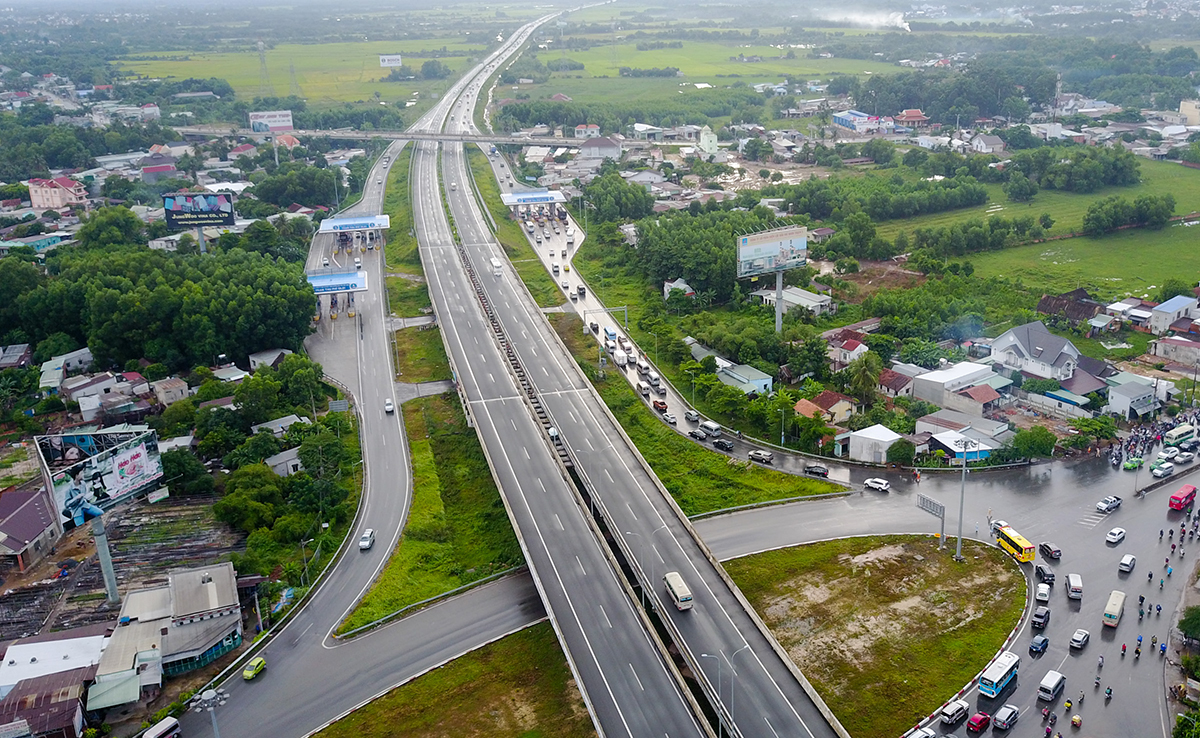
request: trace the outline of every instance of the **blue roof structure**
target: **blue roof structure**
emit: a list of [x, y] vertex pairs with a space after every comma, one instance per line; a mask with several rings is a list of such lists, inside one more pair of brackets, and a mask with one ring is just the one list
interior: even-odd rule
[[1172, 313], [1187, 307], [1197, 299], [1195, 297], [1183, 295], [1177, 295], [1153, 308], [1153, 311], [1160, 312]]

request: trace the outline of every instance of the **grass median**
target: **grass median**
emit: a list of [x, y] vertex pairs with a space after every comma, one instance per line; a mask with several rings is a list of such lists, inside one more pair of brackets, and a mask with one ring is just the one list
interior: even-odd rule
[[389, 692], [319, 732], [319, 738], [392, 738], [398, 736], [420, 736], [424, 738], [507, 738], [515, 735], [530, 738], [574, 738], [596, 734], [551, 625], [543, 622], [468, 653]]
[[397, 373], [397, 380], [405, 382], [414, 383], [453, 379], [441, 337], [439, 328], [435, 326], [423, 326], [394, 331], [394, 339]]
[[725, 562], [724, 566], [790, 656], [852, 736], [899, 736], [950, 698], [986, 666], [1020, 618], [1026, 602], [1026, 580], [1010, 558], [1000, 549], [964, 540], [965, 563], [954, 562], [952, 549], [938, 550], [935, 538], [910, 536], [878, 536], [836, 540], [753, 555]]
[[565, 297], [537, 256], [517, 221], [513, 220], [501, 199], [499, 185], [492, 172], [487, 155], [476, 146], [467, 146], [466, 150], [473, 177], [484, 202], [496, 223], [497, 228], [496, 237], [535, 301], [541, 307], [550, 307], [560, 305], [565, 301]]
[[409, 178], [413, 145], [410, 143], [404, 147], [391, 166], [386, 184], [382, 212], [389, 216], [390, 223], [385, 248], [385, 260], [389, 272], [400, 272], [423, 276], [423, 267], [420, 259], [419, 246], [414, 229]]
[[596, 370], [596, 341], [583, 332], [583, 323], [574, 315], [552, 315], [550, 320], [623, 428], [686, 515], [693, 515], [736, 506], [838, 491], [839, 487], [825, 481], [794, 476], [730, 458], [701, 446], [675, 432], [647, 407], [615, 369], [608, 372], [606, 378], [598, 378]]
[[388, 564], [368, 594], [338, 630], [343, 634], [408, 606], [521, 564], [524, 559], [475, 433], [467, 425], [454, 392], [412, 400], [402, 406], [412, 462], [413, 496], [405, 531]]

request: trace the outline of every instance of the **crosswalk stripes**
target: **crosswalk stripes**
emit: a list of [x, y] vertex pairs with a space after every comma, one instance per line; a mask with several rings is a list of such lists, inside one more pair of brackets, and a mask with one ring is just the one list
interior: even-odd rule
[[1091, 529], [1097, 527], [1107, 516], [1106, 514], [1098, 512], [1093, 512], [1076, 521], [1077, 524]]

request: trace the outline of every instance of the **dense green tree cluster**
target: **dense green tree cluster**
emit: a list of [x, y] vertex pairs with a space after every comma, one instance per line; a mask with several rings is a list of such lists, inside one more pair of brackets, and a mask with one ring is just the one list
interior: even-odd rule
[[654, 68], [639, 68], [623, 66], [618, 69], [619, 75], [623, 77], [677, 77], [680, 70], [676, 67]]
[[1021, 216], [1009, 219], [998, 216], [992, 216], [986, 219], [975, 218], [950, 225], [927, 228], [918, 228], [913, 231], [911, 241], [913, 248], [927, 251], [938, 257], [954, 256], [983, 251], [998, 250], [1024, 241], [1043, 237], [1045, 228], [1032, 216]]
[[10, 257], [0, 260], [0, 336], [8, 343], [24, 340], [36, 343], [59, 332], [90, 348], [102, 365], [143, 358], [177, 368], [211, 364], [217, 355], [241, 356], [271, 347], [297, 348], [308, 333], [315, 299], [301, 266], [239, 248], [206, 255], [170, 254], [135, 245], [143, 241], [140, 222], [127, 209], [102, 209], [78, 234], [81, 246], [62, 248], [49, 261], [51, 276], [43, 276], [32, 264]]
[[1162, 195], [1143, 195], [1138, 197], [1131, 203], [1123, 196], [1114, 196], [1094, 202], [1090, 205], [1083, 219], [1083, 232], [1094, 237], [1128, 225], [1142, 225], [1155, 230], [1164, 228], [1173, 214], [1176, 206], [1175, 197], [1169, 193]]
[[[1002, 279], [990, 278], [983, 280], [947, 274], [943, 278], [929, 280], [918, 286], [906, 289], [884, 289], [870, 296], [860, 305], [864, 314], [882, 318], [881, 332], [901, 339], [916, 338], [935, 341], [947, 339], [961, 340], [978, 334], [984, 324], [1012, 319], [1018, 310], [1030, 310], [1038, 299], [1020, 286]], [[903, 343], [900, 358], [907, 361]]]
[[341, 184], [335, 170], [310, 166], [299, 162], [290, 162], [281, 165], [275, 173], [257, 182], [251, 191], [254, 196], [260, 200], [284, 208], [294, 203], [310, 206], [324, 205], [333, 206], [338, 199], [345, 197], [347, 193], [345, 186]]
[[988, 200], [987, 190], [970, 175], [954, 176], [938, 181], [906, 179], [898, 176], [870, 175], [840, 179], [835, 176], [825, 180], [811, 179], [796, 185], [777, 185], [764, 187], [762, 197], [783, 197], [788, 212], [807, 215], [813, 218], [838, 220], [860, 209], [875, 220], [902, 218], [983, 204]]
[[649, 216], [652, 212], [655, 198], [643, 186], [626, 182], [618, 173], [610, 173], [595, 179], [585, 187], [584, 192], [589, 206], [594, 207], [595, 217], [598, 222], [614, 222], [639, 219]]
[[532, 53], [524, 53], [514, 63], [500, 72], [499, 78], [502, 83], [507, 85], [516, 84], [519, 79], [524, 78], [532, 79], [537, 83], [544, 83], [550, 78], [550, 70]]
[[1077, 146], [1068, 148], [1042, 148], [1016, 152], [1010, 158], [1010, 162], [1006, 167], [1007, 172], [1018, 171], [1044, 189], [1054, 189], [1085, 193], [1092, 192], [1104, 186], [1130, 186], [1140, 182], [1139, 163], [1137, 156], [1121, 147], [1093, 147]]
[[35, 104], [22, 107], [17, 115], [0, 115], [0, 180], [11, 182], [49, 175], [49, 169], [81, 169], [93, 166], [95, 156], [141, 149], [173, 139], [175, 135], [154, 123], [143, 126], [132, 126], [116, 123], [106, 129], [87, 129], [70, 126], [57, 126], [52, 124], [54, 113], [45, 105]]

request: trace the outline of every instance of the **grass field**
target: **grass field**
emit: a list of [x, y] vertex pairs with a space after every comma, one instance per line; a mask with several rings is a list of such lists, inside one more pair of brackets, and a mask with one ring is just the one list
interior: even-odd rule
[[1002, 276], [1019, 279], [1030, 285], [1055, 294], [1084, 286], [1102, 298], [1151, 295], [1154, 288], [1170, 277], [1182, 277], [1187, 280], [1200, 271], [1200, 249], [1195, 248], [1200, 233], [1196, 229], [1174, 224], [1161, 231], [1134, 229], [1098, 238], [1082, 237], [1016, 247], [1000, 251], [970, 255], [977, 276]]
[[454, 392], [413, 400], [402, 406], [413, 469], [413, 498], [407, 523], [400, 543], [376, 584], [338, 630], [344, 633], [410, 605], [520, 564], [523, 558], [475, 433], [468, 428]]
[[948, 699], [988, 664], [1020, 617], [1026, 601], [1026, 579], [1000, 549], [964, 541], [965, 563], [954, 563], [951, 549], [939, 551], [934, 538], [894, 536], [844, 539], [775, 551], [725, 562], [725, 568], [793, 659], [852, 736], [900, 736]]
[[414, 383], [452, 379], [452, 375], [442, 341], [439, 328], [435, 326], [425, 326], [394, 331], [397, 377], [399, 381]]
[[425, 738], [579, 738], [596, 734], [551, 625], [543, 622], [479, 648], [384, 695], [318, 733], [319, 738], [392, 738], [414, 736]]
[[[309, 104], [316, 106], [373, 99], [378, 90], [382, 100], [391, 104], [408, 100], [413, 92], [419, 92], [422, 101], [439, 98], [468, 66], [470, 57], [479, 58], [487, 53], [481, 45], [464, 43], [461, 39], [427, 39], [411, 42], [377, 42], [314, 44], [282, 44], [265, 52], [270, 81], [276, 96], [286, 96], [290, 92], [291, 68], [295, 68], [296, 81]], [[158, 54], [130, 57], [115, 62], [122, 70], [153, 78], [221, 78], [230, 83], [239, 99], [249, 100], [260, 95], [260, 65], [256, 50], [242, 52]], [[454, 72], [445, 79], [428, 81], [378, 82], [389, 72], [379, 66], [378, 54], [404, 53], [405, 64], [417, 69], [428, 59], [404, 52], [439, 49], [443, 46], [462, 55], [440, 58]]]
[[486, 155], [477, 147], [468, 145], [466, 149], [474, 180], [498, 228], [496, 235], [497, 239], [535, 301], [541, 308], [559, 305], [565, 302], [565, 297], [537, 257], [518, 223], [509, 217], [508, 209], [501, 202], [499, 186], [492, 172]]
[[593, 383], [608, 407], [686, 515], [694, 515], [735, 506], [837, 491], [842, 488], [824, 481], [785, 474], [745, 462], [734, 462], [724, 455], [706, 449], [673, 431], [654, 413], [650, 411], [624, 379], [611, 372], [607, 379], [595, 379], [596, 345], [594, 340], [583, 333], [581, 321], [575, 315], [558, 314], [550, 317], [551, 323], [580, 363], [593, 379]]
[[387, 277], [386, 282], [388, 293], [389, 310], [394, 315], [400, 317], [417, 317], [423, 315], [431, 305], [427, 285], [422, 278], [409, 279], [402, 277]]
[[[886, 221], [878, 224], [877, 234], [890, 240], [901, 230], [911, 232], [917, 228], [939, 227], [974, 218], [985, 218], [992, 214], [1008, 218], [1026, 215], [1037, 217], [1048, 212], [1056, 221], [1049, 235], [1057, 235], [1079, 231], [1083, 217], [1092, 202], [1109, 196], [1120, 195], [1131, 201], [1143, 194], [1173, 194], [1177, 202], [1176, 214], [1182, 214], [1200, 210], [1200, 171], [1181, 166], [1177, 163], [1140, 160], [1143, 183], [1133, 187], [1107, 187], [1094, 193], [1080, 194], [1054, 190], [1043, 190], [1028, 204], [1010, 203], [998, 184], [986, 185], [990, 195], [989, 201], [982, 206], [955, 210], [903, 220]], [[1003, 208], [994, 213], [986, 212], [997, 205]]]
[[423, 275], [423, 268], [420, 258], [418, 241], [414, 231], [409, 182], [410, 169], [413, 146], [407, 145], [392, 164], [386, 185], [382, 212], [390, 217], [390, 225], [385, 246], [386, 263], [389, 271]]

